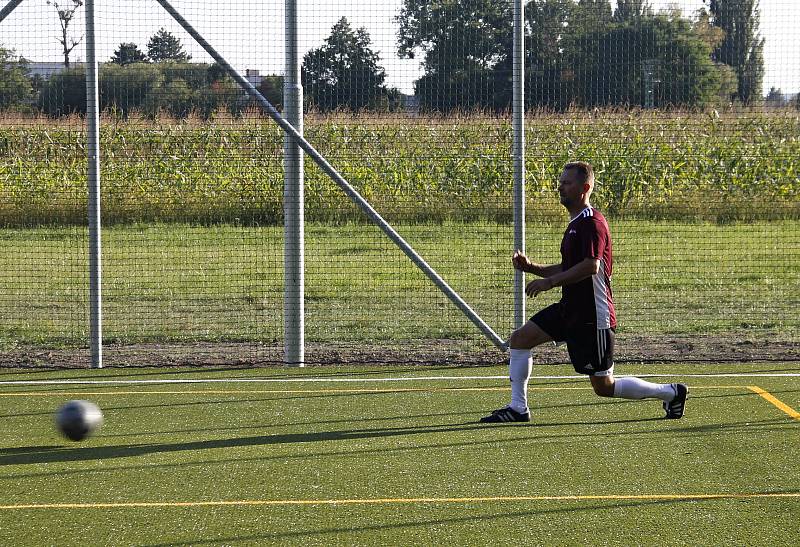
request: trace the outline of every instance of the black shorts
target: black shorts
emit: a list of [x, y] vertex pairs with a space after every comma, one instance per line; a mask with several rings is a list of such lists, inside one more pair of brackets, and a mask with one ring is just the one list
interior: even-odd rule
[[556, 303], [540, 311], [530, 319], [556, 342], [566, 342], [570, 359], [576, 372], [596, 376], [607, 376], [613, 373], [613, 358], [615, 335], [615, 328], [598, 329], [595, 323], [588, 323], [571, 320], [567, 317], [561, 304]]

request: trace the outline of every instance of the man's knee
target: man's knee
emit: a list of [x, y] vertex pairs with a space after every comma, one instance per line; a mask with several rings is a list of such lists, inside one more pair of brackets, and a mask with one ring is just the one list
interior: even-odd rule
[[539, 326], [530, 321], [512, 333], [508, 340], [509, 349], [531, 349], [548, 341], [552, 340], [549, 335], [542, 330]]
[[511, 335], [508, 340], [509, 348], [514, 349], [530, 349], [530, 346], [527, 346], [527, 342], [526, 337], [522, 329], [516, 329]]
[[601, 397], [614, 397], [614, 380], [608, 377], [595, 377], [591, 377], [591, 383], [595, 394]]

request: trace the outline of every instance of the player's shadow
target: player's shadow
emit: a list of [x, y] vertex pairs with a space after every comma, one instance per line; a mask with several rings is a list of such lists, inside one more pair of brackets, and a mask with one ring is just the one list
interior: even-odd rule
[[[622, 431], [610, 432], [600, 429], [582, 433], [575, 432], [563, 433], [553, 432], [553, 428], [568, 425], [600, 425], [612, 423], [643, 422], [656, 421], [662, 418], [646, 418], [638, 420], [607, 421], [592, 423], [585, 422], [521, 424], [509, 426], [485, 425], [486, 430], [498, 427], [505, 428], [510, 427], [519, 434], [503, 438], [505, 443], [535, 443], [543, 441], [572, 443], [578, 438], [643, 435], [693, 435], [699, 431], [728, 432], [744, 432], [756, 428], [761, 431], [786, 428], [786, 420], [773, 420], [738, 422], [730, 424], [712, 424], [659, 431]], [[291, 459], [323, 458], [331, 456], [379, 456], [389, 452], [408, 452], [430, 449], [448, 449], [475, 448], [480, 445], [494, 445], [497, 441], [496, 437], [486, 438], [477, 437], [466, 441], [386, 447], [380, 446], [354, 449], [344, 447], [340, 450], [295, 453], [265, 454], [252, 457], [242, 457], [238, 455], [229, 459], [204, 459], [159, 464], [154, 467], [171, 468], [180, 468], [199, 465], [217, 465], [234, 462], [238, 463], [279, 459], [284, 461]], [[130, 445], [82, 449], [87, 453], [77, 455], [79, 448], [69, 451], [60, 446], [26, 447], [0, 450], [0, 465], [12, 465], [16, 462], [10, 455], [52, 452], [50, 456], [40, 455], [36, 461], [28, 457], [22, 459], [24, 463], [68, 461], [85, 461], [103, 458], [96, 450], [111, 449], [107, 452], [120, 458], [159, 452], [162, 445], [172, 451], [184, 449], [197, 449], [197, 443], [175, 443], [171, 444]], [[155, 466], [151, 464], [140, 465], [136, 460], [131, 464], [116, 466], [105, 465], [102, 469], [82, 466], [71, 469], [61, 469], [54, 471], [37, 471], [26, 473], [14, 473], [6, 477], [16, 479], [84, 474], [149, 469]], [[480, 429], [481, 424], [472, 423], [463, 430]], [[240, 446], [236, 439], [230, 439], [227, 446]], [[206, 443], [198, 448], [208, 448], [213, 447]], [[440, 425], [438, 431], [446, 431]], [[259, 444], [251, 441], [248, 445]], [[434, 428], [424, 428], [428, 432]], [[277, 442], [273, 436], [272, 443]], [[451, 426], [451, 430], [458, 430]]]
[[52, 447], [26, 447], [6, 449], [0, 449], [0, 466], [75, 461], [98, 460], [141, 456], [150, 454], [252, 446], [266, 446], [278, 444], [310, 443], [324, 441], [341, 441], [432, 433], [441, 433], [485, 428], [487, 425], [470, 422], [453, 424], [429, 426], [330, 431], [309, 433], [295, 433], [268, 435], [178, 443], [163, 443], [139, 444], [76, 448]]
[[[321, 442], [322, 441], [342, 441], [415, 435], [431, 433], [443, 433], [497, 428], [497, 424], [484, 424], [473, 422], [410, 427], [391, 427], [350, 430], [340, 430], [306, 433], [291, 433], [174, 443], [149, 443], [92, 447], [37, 447], [0, 449], [0, 466], [76, 461], [82, 461], [134, 457], [158, 453], [205, 450], [209, 449]], [[592, 425], [585, 422], [562, 422], [558, 423], [516, 424], [512, 427], [532, 427], [540, 430], [571, 425]], [[604, 420], [601, 424], [624, 424], [657, 420], [661, 418], [641, 418], [643, 419]], [[606, 436], [615, 434], [596, 432], [564, 435], [569, 438], [601, 435]], [[563, 435], [540, 435], [532, 434], [531, 439], [559, 438]]]

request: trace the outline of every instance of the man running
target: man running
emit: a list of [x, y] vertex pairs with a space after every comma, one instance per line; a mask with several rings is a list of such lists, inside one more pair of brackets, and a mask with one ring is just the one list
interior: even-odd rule
[[653, 398], [662, 400], [667, 419], [678, 419], [683, 416], [688, 390], [684, 383], [656, 384], [632, 377], [615, 379], [613, 375], [613, 359], [616, 319], [611, 289], [612, 251], [610, 232], [606, 219], [588, 203], [595, 181], [592, 165], [585, 162], [572, 162], [565, 165], [559, 181], [560, 200], [571, 216], [561, 242], [561, 264], [543, 265], [534, 263], [518, 250], [511, 259], [516, 269], [533, 274], [541, 278], [526, 284], [526, 294], [531, 297], [558, 286], [562, 287], [562, 300], [536, 313], [523, 327], [514, 331], [509, 339], [510, 354], [509, 371], [512, 392], [510, 404], [480, 419], [483, 423], [530, 422], [530, 413], [527, 402], [527, 389], [532, 367], [531, 349], [547, 342], [566, 342], [571, 362], [578, 373], [588, 375], [595, 393], [600, 396], [633, 399]]

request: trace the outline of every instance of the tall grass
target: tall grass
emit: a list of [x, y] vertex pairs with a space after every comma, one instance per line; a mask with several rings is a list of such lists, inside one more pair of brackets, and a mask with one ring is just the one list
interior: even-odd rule
[[[562, 212], [553, 193], [561, 166], [570, 159], [586, 159], [597, 165], [599, 182], [593, 201], [613, 216], [640, 218], [674, 218], [721, 222], [800, 217], [800, 179], [795, 160], [800, 154], [800, 114], [795, 111], [666, 112], [662, 111], [573, 111], [562, 113], [536, 112], [527, 116], [527, 203], [532, 215], [546, 216]], [[104, 222], [109, 224], [147, 221], [209, 223], [281, 224], [283, 135], [274, 122], [254, 114], [238, 119], [220, 116], [208, 123], [194, 117], [186, 120], [104, 119], [101, 137]], [[308, 115], [304, 135], [384, 216], [403, 222], [485, 219], [504, 222], [512, 217], [513, 162], [511, 156], [512, 131], [509, 118], [476, 113], [441, 117], [398, 115]], [[13, 226], [86, 223], [86, 183], [85, 136], [81, 119], [0, 119], [0, 225]], [[306, 217], [314, 221], [359, 221], [363, 216], [314, 163], [306, 159]]]

